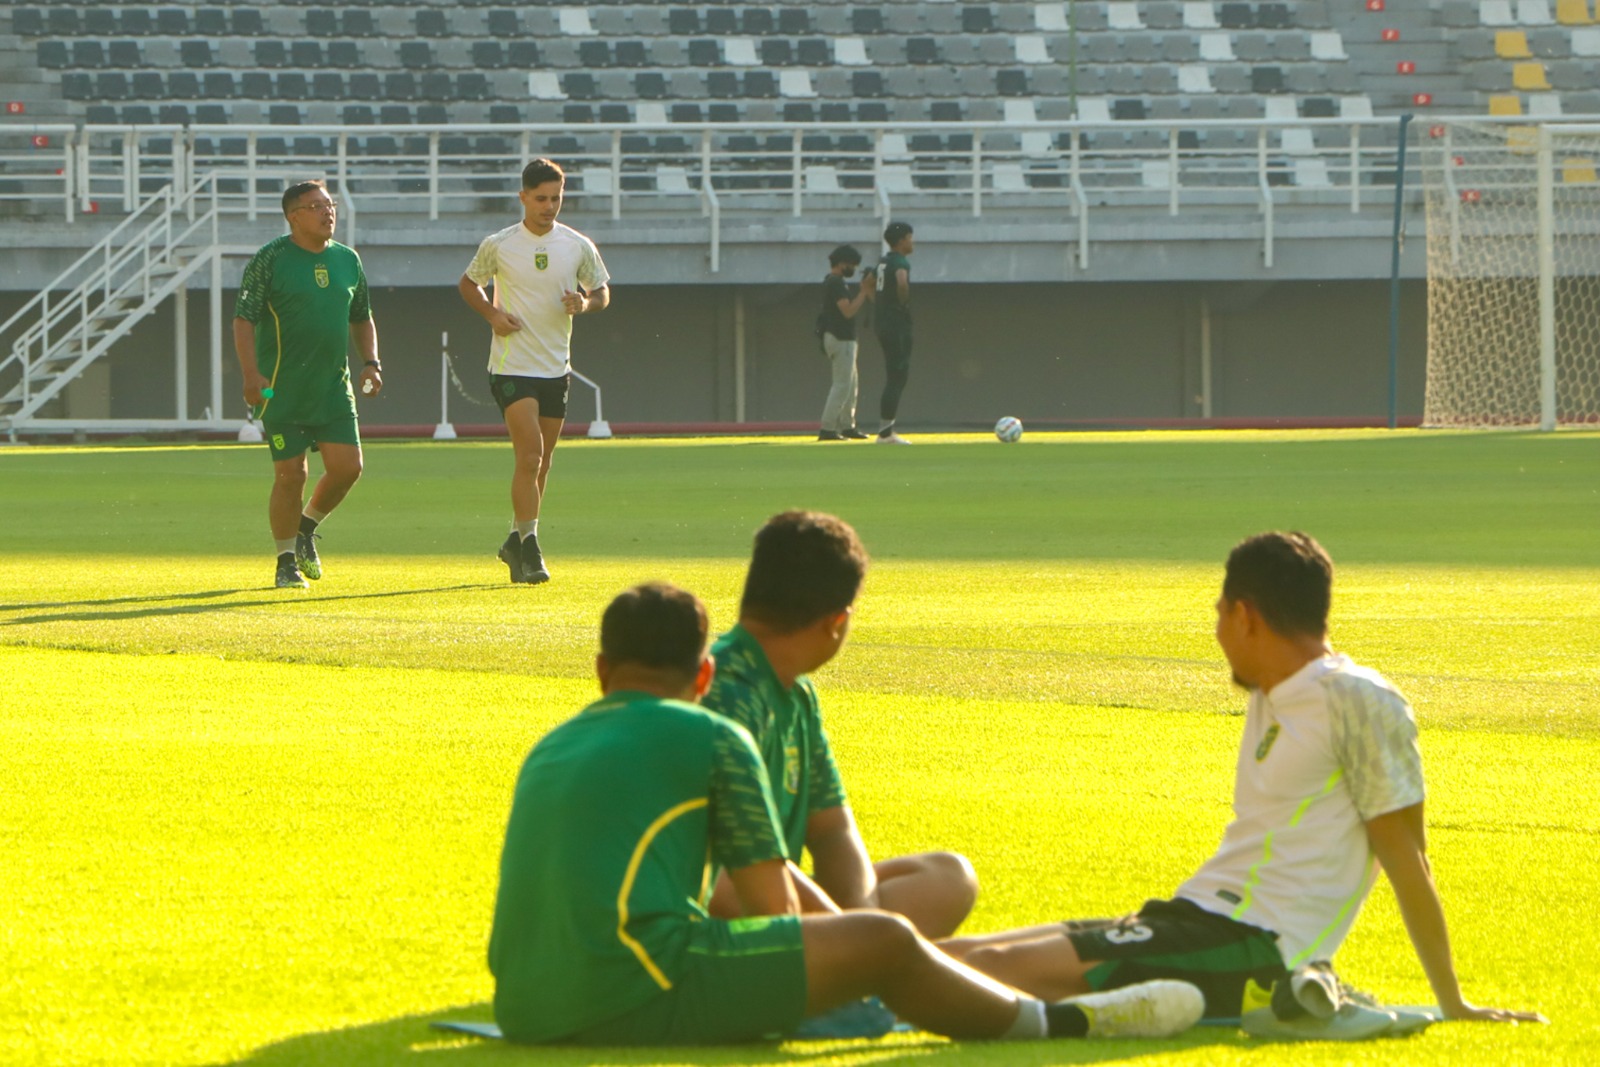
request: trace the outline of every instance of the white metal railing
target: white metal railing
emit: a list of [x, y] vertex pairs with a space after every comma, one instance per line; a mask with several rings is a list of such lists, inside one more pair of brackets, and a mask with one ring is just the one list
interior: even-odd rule
[[[51, 399], [86, 366], [102, 355], [157, 304], [218, 255], [220, 206], [215, 178], [208, 176], [189, 188], [170, 184], [147, 199], [96, 244], [40, 290], [0, 326], [0, 380], [8, 385], [0, 401], [0, 419], [13, 429]], [[214, 374], [213, 409], [220, 409], [219, 376]], [[178, 395], [183, 398], [184, 380], [180, 374]]]

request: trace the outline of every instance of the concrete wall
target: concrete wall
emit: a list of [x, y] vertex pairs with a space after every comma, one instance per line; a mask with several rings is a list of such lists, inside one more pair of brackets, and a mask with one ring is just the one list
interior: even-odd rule
[[[1379, 280], [1255, 282], [914, 284], [915, 344], [912, 377], [900, 410], [909, 429], [985, 425], [1008, 413], [1038, 425], [1199, 418], [1202, 413], [1204, 331], [1209, 318], [1212, 415], [1219, 418], [1382, 418], [1388, 406], [1388, 284]], [[575, 323], [575, 365], [604, 386], [606, 418], [615, 422], [727, 422], [735, 420], [736, 322], [743, 320], [748, 422], [812, 422], [818, 418], [829, 381], [813, 332], [822, 265], [815, 280], [787, 285], [710, 286], [618, 285], [611, 310]], [[384, 396], [361, 404], [368, 424], [432, 424], [439, 419], [440, 335], [447, 332], [461, 379], [479, 405], [452, 391], [450, 416], [457, 424], [498, 423], [483, 380], [489, 331], [449, 287], [376, 287], [372, 295], [388, 382]], [[87, 397], [109, 388], [109, 414], [118, 417], [169, 416], [175, 379], [172, 306], [169, 302], [122, 343], [99, 381], [82, 389], [81, 414], [105, 412]], [[1424, 283], [1404, 282], [1398, 411], [1416, 417], [1422, 409], [1426, 336]], [[189, 300], [189, 414], [197, 417], [210, 402], [208, 300], [197, 290]], [[883, 376], [880, 349], [867, 329], [861, 344], [861, 425], [874, 426]], [[224, 321], [224, 416], [243, 415], [229, 324]], [[585, 422], [594, 414], [587, 390], [575, 386], [572, 420]], [[235, 294], [227, 293], [223, 306], [230, 317]]]

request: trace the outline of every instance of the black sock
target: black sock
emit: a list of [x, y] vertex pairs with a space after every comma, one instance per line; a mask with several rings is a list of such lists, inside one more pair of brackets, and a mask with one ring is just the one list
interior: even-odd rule
[[300, 519], [299, 528], [299, 533], [308, 536], [314, 533], [318, 526], [318, 521], [314, 520], [308, 516], [302, 515]]
[[296, 553], [292, 551], [287, 551], [278, 554], [278, 559], [281, 563], [283, 559], [287, 558], [292, 561], [296, 560]]
[[1072, 1003], [1047, 1003], [1045, 1009], [1048, 1034], [1050, 1038], [1086, 1037], [1089, 1029], [1089, 1018], [1082, 1009]]

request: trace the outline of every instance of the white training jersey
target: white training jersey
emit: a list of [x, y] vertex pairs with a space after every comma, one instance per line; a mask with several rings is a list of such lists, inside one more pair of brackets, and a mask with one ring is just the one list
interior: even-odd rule
[[560, 378], [570, 370], [570, 337], [573, 323], [562, 302], [563, 293], [581, 288], [590, 293], [606, 285], [610, 279], [596, 246], [588, 237], [557, 221], [547, 235], [537, 237], [521, 221], [484, 239], [464, 274], [480, 287], [494, 281], [493, 305], [520, 319], [523, 328], [504, 337], [492, 336], [489, 370], [495, 374], [548, 378]]
[[1405, 699], [1375, 672], [1359, 667], [1342, 654], [1316, 659], [1267, 693], [1251, 693], [1236, 769], [1234, 816], [1216, 853], [1176, 894], [1205, 909], [1276, 933], [1286, 967], [1332, 958], [1350, 929], [1377, 876], [1378, 866], [1365, 832], [1365, 821], [1422, 802], [1424, 789], [1415, 718]]

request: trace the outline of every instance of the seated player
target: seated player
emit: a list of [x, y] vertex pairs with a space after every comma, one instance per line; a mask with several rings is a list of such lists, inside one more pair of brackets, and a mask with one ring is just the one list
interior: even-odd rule
[[[1020, 994], [946, 957], [901, 917], [877, 910], [801, 917], [760, 758], [744, 728], [691, 703], [711, 682], [705, 609], [694, 596], [670, 585], [650, 584], [625, 591], [604, 612], [596, 667], [604, 697], [537, 743], [519, 774], [506, 836], [489, 951], [497, 1023], [510, 1041], [616, 1045], [735, 1042], [791, 1032], [801, 1021], [867, 995], [880, 995], [900, 1016], [920, 1026], [956, 1038], [1030, 1038], [1083, 1036], [1166, 1036], [1191, 1026], [1202, 1010], [1199, 990], [1182, 982], [1155, 982], [1053, 1005]], [[713, 863], [724, 867], [748, 917], [727, 922], [707, 917], [705, 909]]]
[[1313, 1022], [1285, 991], [1310, 965], [1331, 960], [1353, 924], [1381, 866], [1393, 887], [1412, 942], [1445, 1018], [1535, 1021], [1537, 1014], [1471, 1006], [1464, 1000], [1453, 966], [1443, 911], [1426, 856], [1423, 783], [1415, 720], [1409, 705], [1381, 676], [1332, 651], [1326, 634], [1333, 564], [1321, 546], [1306, 534], [1272, 532], [1249, 538], [1232, 549], [1217, 607], [1216, 635], [1237, 683], [1251, 693], [1235, 778], [1234, 816], [1215, 855], [1168, 900], [1149, 900], [1140, 911], [1123, 919], [1064, 923], [948, 942], [941, 946], [977, 969], [1038, 996], [1051, 999], [1160, 977], [1187, 980], [1204, 991], [1208, 1018], [1234, 1017], [1270, 1002], [1278, 1018]]
[[[798, 860], [803, 846], [812, 856], [814, 882], [796, 867], [792, 871], [806, 911], [879, 907], [906, 916], [925, 937], [950, 936], [968, 916], [977, 896], [977, 877], [966, 858], [949, 852], [927, 853], [872, 863], [855, 822], [822, 724], [817, 692], [807, 675], [837, 655], [848, 633], [853, 605], [865, 573], [868, 555], [851, 526], [831, 515], [791, 510], [773, 517], [757, 534], [736, 626], [715, 642], [716, 675], [703, 704], [748, 728], [764, 758], [789, 858]], [[726, 917], [739, 914], [731, 888], [723, 879], [713, 900], [713, 912]]]

